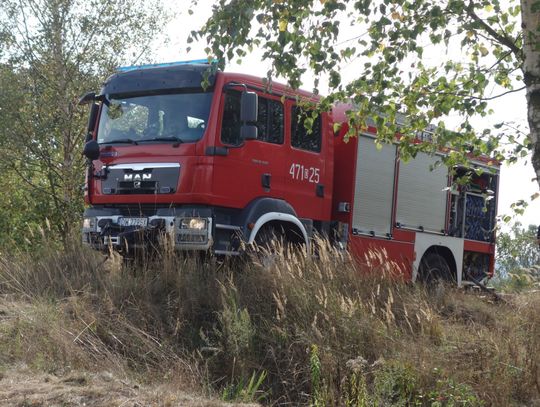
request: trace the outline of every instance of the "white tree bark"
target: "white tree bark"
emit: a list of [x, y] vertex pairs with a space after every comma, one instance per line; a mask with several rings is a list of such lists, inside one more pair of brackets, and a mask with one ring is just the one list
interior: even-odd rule
[[530, 137], [532, 145], [532, 162], [536, 175], [536, 180], [540, 189], [540, 4], [538, 0], [521, 0], [522, 30], [523, 28], [523, 45], [524, 61], [523, 68], [528, 110], [528, 121], [530, 129]]

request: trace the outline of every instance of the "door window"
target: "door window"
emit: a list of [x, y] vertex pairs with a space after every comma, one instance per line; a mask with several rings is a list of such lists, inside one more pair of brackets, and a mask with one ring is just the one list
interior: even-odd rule
[[[276, 144], [282, 144], [284, 137], [284, 112], [283, 105], [278, 101], [258, 96], [258, 114], [257, 118], [258, 138], [256, 140]], [[221, 140], [223, 144], [237, 145], [241, 144], [240, 135], [240, 129], [241, 125], [240, 116], [240, 106], [241, 92], [227, 92], [225, 96], [225, 104], [223, 114], [221, 136]]]
[[292, 106], [291, 134], [291, 145], [296, 148], [309, 151], [317, 152], [321, 152], [321, 117], [319, 114], [314, 118], [311, 111], [304, 111], [296, 106]]

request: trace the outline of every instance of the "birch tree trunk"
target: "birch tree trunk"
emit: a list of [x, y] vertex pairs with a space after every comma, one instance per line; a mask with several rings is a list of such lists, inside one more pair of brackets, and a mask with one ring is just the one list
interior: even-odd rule
[[528, 110], [528, 122], [530, 129], [530, 136], [532, 147], [532, 163], [536, 176], [536, 180], [540, 189], [540, 40], [540, 0], [521, 0], [522, 30], [523, 28], [523, 47], [524, 61], [523, 68]]

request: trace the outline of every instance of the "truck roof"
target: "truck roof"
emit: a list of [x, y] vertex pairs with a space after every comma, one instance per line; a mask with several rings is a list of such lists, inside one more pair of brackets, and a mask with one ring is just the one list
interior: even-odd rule
[[295, 99], [295, 98], [300, 97], [314, 102], [319, 101], [321, 97], [311, 92], [299, 89], [294, 89], [282, 83], [272, 81], [270, 85], [268, 85], [268, 79], [240, 73], [221, 72], [217, 75], [222, 75], [225, 83], [232, 82], [243, 83], [254, 88], [268, 93]]
[[[201, 88], [204, 73], [211, 67], [207, 64], [182, 64], [184, 65], [156, 66], [146, 66], [120, 71], [110, 76], [104, 83], [101, 92], [102, 95], [119, 94], [128, 94], [143, 93], [155, 91], [165, 91], [187, 89]], [[213, 87], [215, 80], [215, 75], [210, 75], [209, 80], [209, 85]]]
[[[200, 89], [206, 70], [211, 69], [211, 65], [202, 63], [194, 63], [182, 64], [167, 64], [149, 65], [137, 67], [123, 68], [111, 76], [105, 81], [101, 90], [101, 95], [122, 94], [131, 94], [189, 89]], [[210, 75], [208, 79], [210, 87], [214, 86], [218, 76], [223, 76], [224, 83], [233, 82], [241, 84], [245, 84], [249, 87], [288, 98], [295, 98], [300, 97], [315, 102], [321, 98], [310, 92], [302, 90], [295, 90], [288, 86], [274, 81], [269, 86], [267, 79], [246, 74], [223, 72], [219, 71]]]

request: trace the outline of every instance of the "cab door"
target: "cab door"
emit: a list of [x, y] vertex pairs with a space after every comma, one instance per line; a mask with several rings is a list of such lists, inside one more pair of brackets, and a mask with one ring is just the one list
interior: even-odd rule
[[329, 208], [325, 208], [325, 203], [331, 201], [331, 183], [328, 179], [325, 161], [324, 157], [329, 154], [329, 145], [323, 142], [323, 125], [327, 125], [326, 118], [320, 115], [316, 115], [311, 111], [300, 108], [291, 99], [287, 103], [287, 122], [288, 134], [287, 147], [288, 151], [284, 159], [287, 181], [285, 185], [285, 195], [300, 217], [308, 218], [316, 220], [324, 220], [324, 214], [329, 212]]
[[283, 185], [286, 180], [284, 145], [285, 121], [285, 109], [278, 96], [273, 96], [262, 93], [258, 94], [258, 116], [257, 120], [258, 136], [257, 140], [243, 141], [240, 137], [240, 105], [241, 91], [229, 89], [223, 92], [221, 103], [221, 127], [215, 145], [221, 145], [223, 155], [216, 155], [214, 160], [213, 181], [213, 193], [216, 198], [216, 202], [224, 206], [236, 208], [244, 208], [248, 203], [256, 198], [263, 197], [283, 198]]

